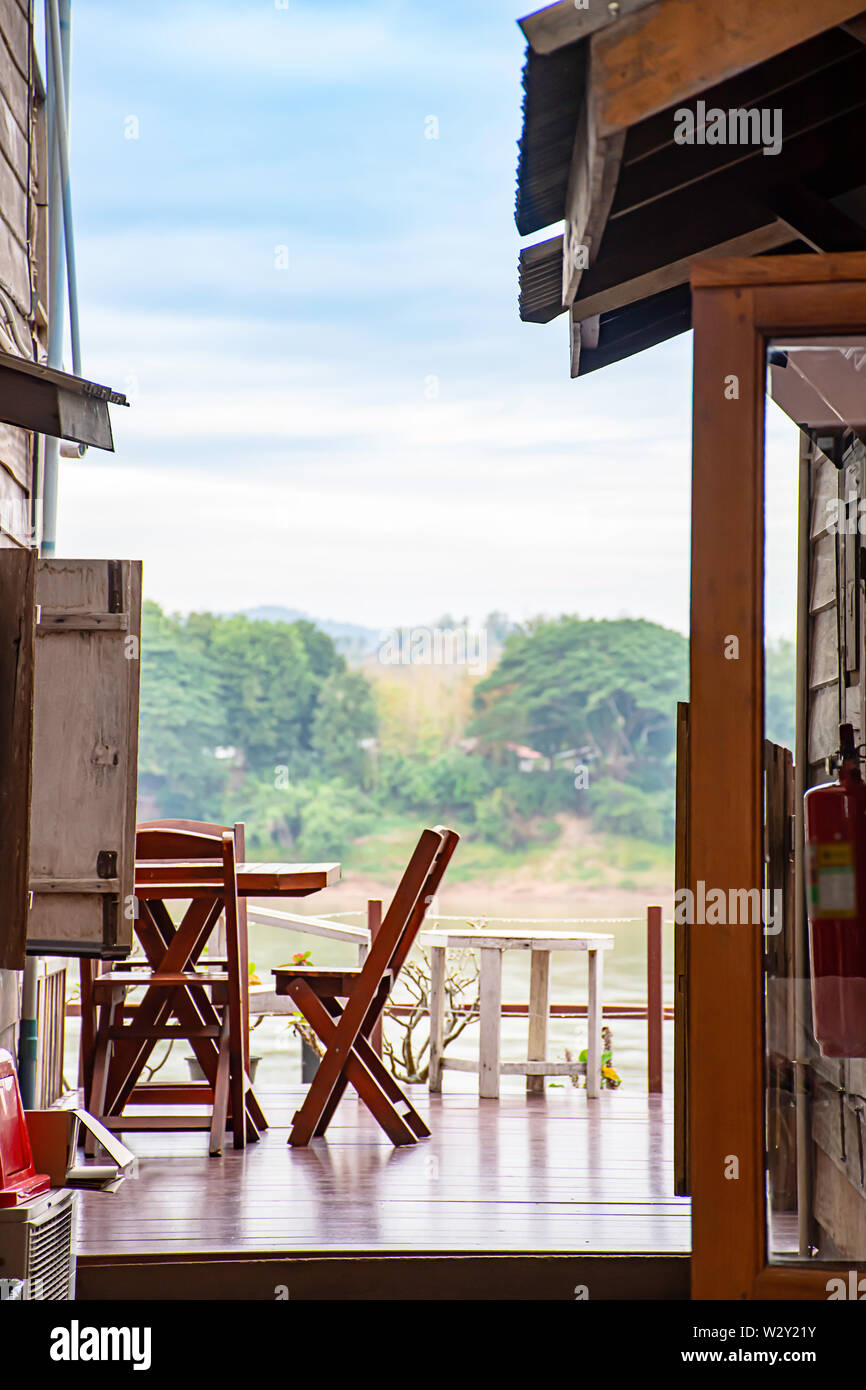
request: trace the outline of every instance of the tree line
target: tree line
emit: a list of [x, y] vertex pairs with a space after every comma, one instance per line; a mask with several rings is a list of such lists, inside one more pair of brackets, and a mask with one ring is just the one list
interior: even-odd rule
[[[595, 829], [662, 842], [673, 839], [676, 702], [687, 697], [688, 647], [683, 635], [643, 620], [589, 620], [568, 616], [503, 628], [501, 654], [491, 672], [471, 683], [464, 713], [414, 742], [395, 735], [395, 703], [413, 700], [413, 680], [385, 687], [366, 668], [351, 667], [330, 638], [307, 620], [283, 623], [204, 613], [172, 616], [150, 601], [143, 611], [138, 817], [167, 816], [246, 823], [248, 847], [258, 854], [291, 852], [301, 858], [340, 857], [354, 839], [377, 830], [384, 816], [412, 815], [431, 823], [448, 820], [466, 834], [511, 850], [557, 838], [562, 813], [589, 817]], [[793, 654], [782, 646], [768, 656], [768, 712], [776, 727], [768, 735], [789, 744], [793, 682], [785, 679]], [[538, 753], [529, 772], [516, 747]]]

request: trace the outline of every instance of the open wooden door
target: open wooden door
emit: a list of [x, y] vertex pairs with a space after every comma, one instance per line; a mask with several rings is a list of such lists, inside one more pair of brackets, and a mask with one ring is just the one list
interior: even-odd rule
[[[847, 475], [863, 451], [866, 429], [866, 279], [866, 253], [697, 262], [692, 273], [695, 339], [691, 657], [687, 815], [688, 885], [696, 905], [717, 891], [730, 911], [695, 916], [688, 948], [688, 1151], [693, 1233], [692, 1288], [697, 1299], [828, 1297], [829, 1279], [866, 1261], [866, 1188], [857, 1161], [854, 1115], [866, 1089], [866, 1060], [822, 1058], [812, 1032], [803, 895], [793, 865], [803, 874], [802, 790], [827, 776], [823, 761], [841, 714], [856, 721], [863, 742], [861, 527], [824, 541], [838, 484], [847, 516]], [[792, 457], [792, 476], [801, 486], [798, 606], [798, 765], [795, 773], [789, 752], [766, 745], [764, 726], [764, 417], [769, 365], [783, 375], [777, 400], [790, 390], [791, 408], [779, 401], [818, 449], [817, 494], [810, 495], [808, 469]], [[733, 913], [755, 894], [761, 917]], [[835, 1091], [829, 1106], [821, 1092], [830, 1072]], [[853, 1232], [842, 1249], [832, 1233]]]
[[141, 599], [141, 565], [130, 561], [38, 559], [30, 552], [4, 551], [0, 553], [0, 583], [5, 603], [0, 629], [0, 677], [9, 712], [0, 740], [0, 770], [4, 771], [0, 858], [13, 868], [3, 890], [5, 911], [0, 933], [0, 965], [23, 969], [24, 953], [70, 956], [123, 957], [132, 943]]

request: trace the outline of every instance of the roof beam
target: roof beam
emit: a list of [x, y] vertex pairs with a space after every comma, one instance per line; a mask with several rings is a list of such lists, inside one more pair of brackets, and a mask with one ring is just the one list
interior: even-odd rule
[[624, 306], [687, 282], [694, 262], [707, 257], [753, 257], [779, 248], [794, 241], [788, 224], [776, 218], [720, 241], [713, 240], [718, 232], [707, 231], [702, 245], [696, 245], [677, 259], [631, 275], [627, 280], [617, 280], [614, 276], [607, 277], [608, 283], [596, 287], [587, 281], [584, 297], [576, 299], [572, 307], [575, 318], [580, 320]]
[[[676, 145], [673, 140], [674, 124], [673, 113], [668, 110], [669, 140], [641, 158], [630, 159], [632, 144], [627, 144], [626, 157], [611, 213], [612, 220], [691, 185], [703, 185], [704, 197], [711, 193], [711, 180], [736, 167], [753, 177], [761, 187], [776, 184], [783, 154], [765, 159], [761, 145]], [[723, 86], [705, 98], [707, 110], [773, 108], [781, 112], [780, 127], [786, 149], [798, 137], [803, 137], [850, 113], [866, 106], [866, 51], [855, 47], [842, 61], [767, 92], [765, 83], [744, 100], [742, 90], [736, 93]], [[797, 181], [798, 169], [792, 163], [789, 182]]]
[[562, 0], [517, 21], [533, 51], [540, 54], [548, 54], [563, 46], [585, 38], [602, 28], [615, 24], [628, 15], [655, 2], [655, 0], [619, 0], [613, 3], [606, 3], [602, 0], [587, 0], [582, 9], [572, 0]]
[[[781, 153], [770, 159], [752, 159], [721, 169], [703, 182], [702, 197], [696, 200], [693, 186], [687, 185], [610, 219], [605, 231], [602, 257], [585, 272], [574, 302], [581, 318], [666, 288], [687, 277], [687, 261], [701, 254], [756, 255], [793, 240], [788, 222], [776, 214], [773, 199], [777, 191], [806, 180], [816, 194], [830, 200], [850, 185], [851, 169], [861, 167], [866, 155], [866, 130], [860, 108], [785, 140]], [[769, 243], [751, 245], [736, 253], [722, 251], [723, 244], [741, 239], [762, 241], [769, 236]], [[796, 222], [795, 209], [785, 206], [790, 217]]]
[[862, 12], [862, 0], [787, 0], [783, 3], [756, 4], [754, 0], [660, 0], [592, 35], [592, 98], [597, 106], [597, 128], [601, 137], [621, 131], [668, 107], [673, 106], [832, 27], [846, 23]]
[[852, 20], [842, 26], [846, 32], [850, 34], [862, 43], [866, 44], [866, 10]]
[[[583, 105], [574, 144], [566, 196], [562, 273], [562, 303], [567, 306], [573, 302], [583, 273], [596, 259], [616, 189], [625, 141], [625, 131], [604, 138], [598, 134], [594, 104], [589, 100]], [[589, 89], [592, 83], [590, 62], [589, 73]]]
[[835, 207], [828, 200], [800, 184], [774, 190], [767, 200], [776, 215], [789, 226], [795, 236], [820, 253], [866, 251], [866, 228]]
[[688, 330], [691, 326], [691, 296], [689, 284], [683, 284], [651, 298], [608, 314], [600, 322], [598, 331], [584, 331], [599, 320], [587, 320], [581, 323], [572, 317], [572, 348], [571, 377], [581, 376], [646, 349]]

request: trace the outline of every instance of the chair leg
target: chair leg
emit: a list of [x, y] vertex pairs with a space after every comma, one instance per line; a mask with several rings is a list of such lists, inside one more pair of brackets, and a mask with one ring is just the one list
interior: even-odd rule
[[[364, 1037], [372, 1040], [378, 1028], [381, 1039], [381, 1019], [388, 996], [388, 985], [383, 982], [380, 986], [371, 1005], [361, 1031]], [[345, 1092], [348, 1083], [345, 1073], [341, 1073], [334, 1086], [315, 1131], [316, 1138], [324, 1135]], [[335, 1001], [323, 1000], [324, 1004], [335, 1020], [340, 1019], [341, 1011]], [[380, 1057], [380, 1052], [373, 1046], [374, 1053]]]
[[[90, 1111], [98, 1119], [105, 1118], [108, 1110], [106, 1097], [112, 1045], [110, 1034], [115, 1025], [118, 1008], [124, 997], [124, 989], [111, 990], [110, 998], [100, 1006], [99, 1017], [93, 1053], [90, 1093]], [[85, 1155], [92, 1156], [96, 1153], [97, 1142], [94, 1136], [88, 1131], [85, 1138]]]
[[219, 1044], [219, 1057], [215, 1079], [209, 1152], [213, 1156], [219, 1156], [222, 1152], [227, 1125], [229, 1093], [229, 1040], [228, 1009], [224, 1011]]
[[93, 962], [88, 958], [82, 957], [79, 962], [80, 995], [81, 1005], [81, 1025], [79, 1055], [79, 1082], [83, 1091], [85, 1109], [90, 1110], [95, 1046], [95, 1013], [92, 995], [93, 991]]
[[[342, 1069], [364, 1103], [396, 1146], [417, 1142], [417, 1136], [354, 1048], [354, 1039]], [[322, 1039], [330, 1045], [336, 1030], [334, 1020], [306, 981], [299, 979], [292, 982], [288, 990], [304, 1016]], [[323, 1086], [317, 1087], [319, 1072], [313, 1082], [302, 1106], [295, 1116], [289, 1142], [294, 1147], [306, 1146], [313, 1136], [328, 1098]], [[412, 1108], [400, 1091], [401, 1106]]]

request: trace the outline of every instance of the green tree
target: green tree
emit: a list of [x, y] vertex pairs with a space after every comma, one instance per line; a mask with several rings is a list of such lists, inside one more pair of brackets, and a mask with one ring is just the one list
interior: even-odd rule
[[224, 739], [224, 720], [219, 679], [201, 642], [190, 637], [180, 619], [166, 615], [155, 603], [145, 602], [142, 615], [141, 672], [139, 742], [139, 793], [160, 815], [206, 819], [218, 818], [228, 770], [225, 763], [215, 759], [214, 750]]
[[341, 777], [350, 784], [361, 785], [370, 759], [360, 741], [376, 736], [377, 720], [373, 692], [367, 678], [358, 671], [336, 670], [321, 685], [312, 724], [311, 745], [317, 771], [324, 777]]
[[226, 742], [242, 750], [245, 764], [255, 772], [264, 772], [308, 752], [316, 701], [322, 682], [311, 665], [305, 634], [298, 631], [297, 625], [254, 621], [240, 615], [216, 620], [209, 615], [191, 615], [190, 626], [194, 632], [200, 625], [207, 629], [209, 655], [219, 671], [226, 718]]
[[335, 779], [318, 786], [303, 807], [298, 849], [305, 859], [312, 861], [339, 859], [354, 840], [368, 831], [375, 823], [375, 816], [369, 800], [360, 789], [339, 779]]
[[775, 743], [794, 750], [795, 730], [796, 660], [794, 643], [786, 638], [767, 645], [765, 653], [765, 719], [766, 737]]
[[612, 817], [623, 832], [664, 839], [670, 826], [673, 806], [676, 703], [687, 695], [688, 644], [683, 635], [644, 620], [585, 620], [565, 615], [555, 621], [537, 620], [508, 636], [499, 665], [476, 688], [474, 699], [476, 715], [471, 731], [486, 742], [504, 765], [508, 744], [527, 744], [551, 758], [574, 749], [577, 759], [588, 764], [594, 793], [587, 801], [597, 827], [612, 829]]
[[550, 757], [567, 749], [582, 749], [608, 777], [640, 783], [662, 762], [669, 762], [675, 746], [675, 702], [684, 698], [687, 687], [688, 645], [683, 635], [644, 620], [586, 620], [565, 616], [553, 621], [537, 621], [507, 639], [501, 662], [475, 689], [476, 717], [472, 732], [501, 747], [508, 742], [528, 744]]

